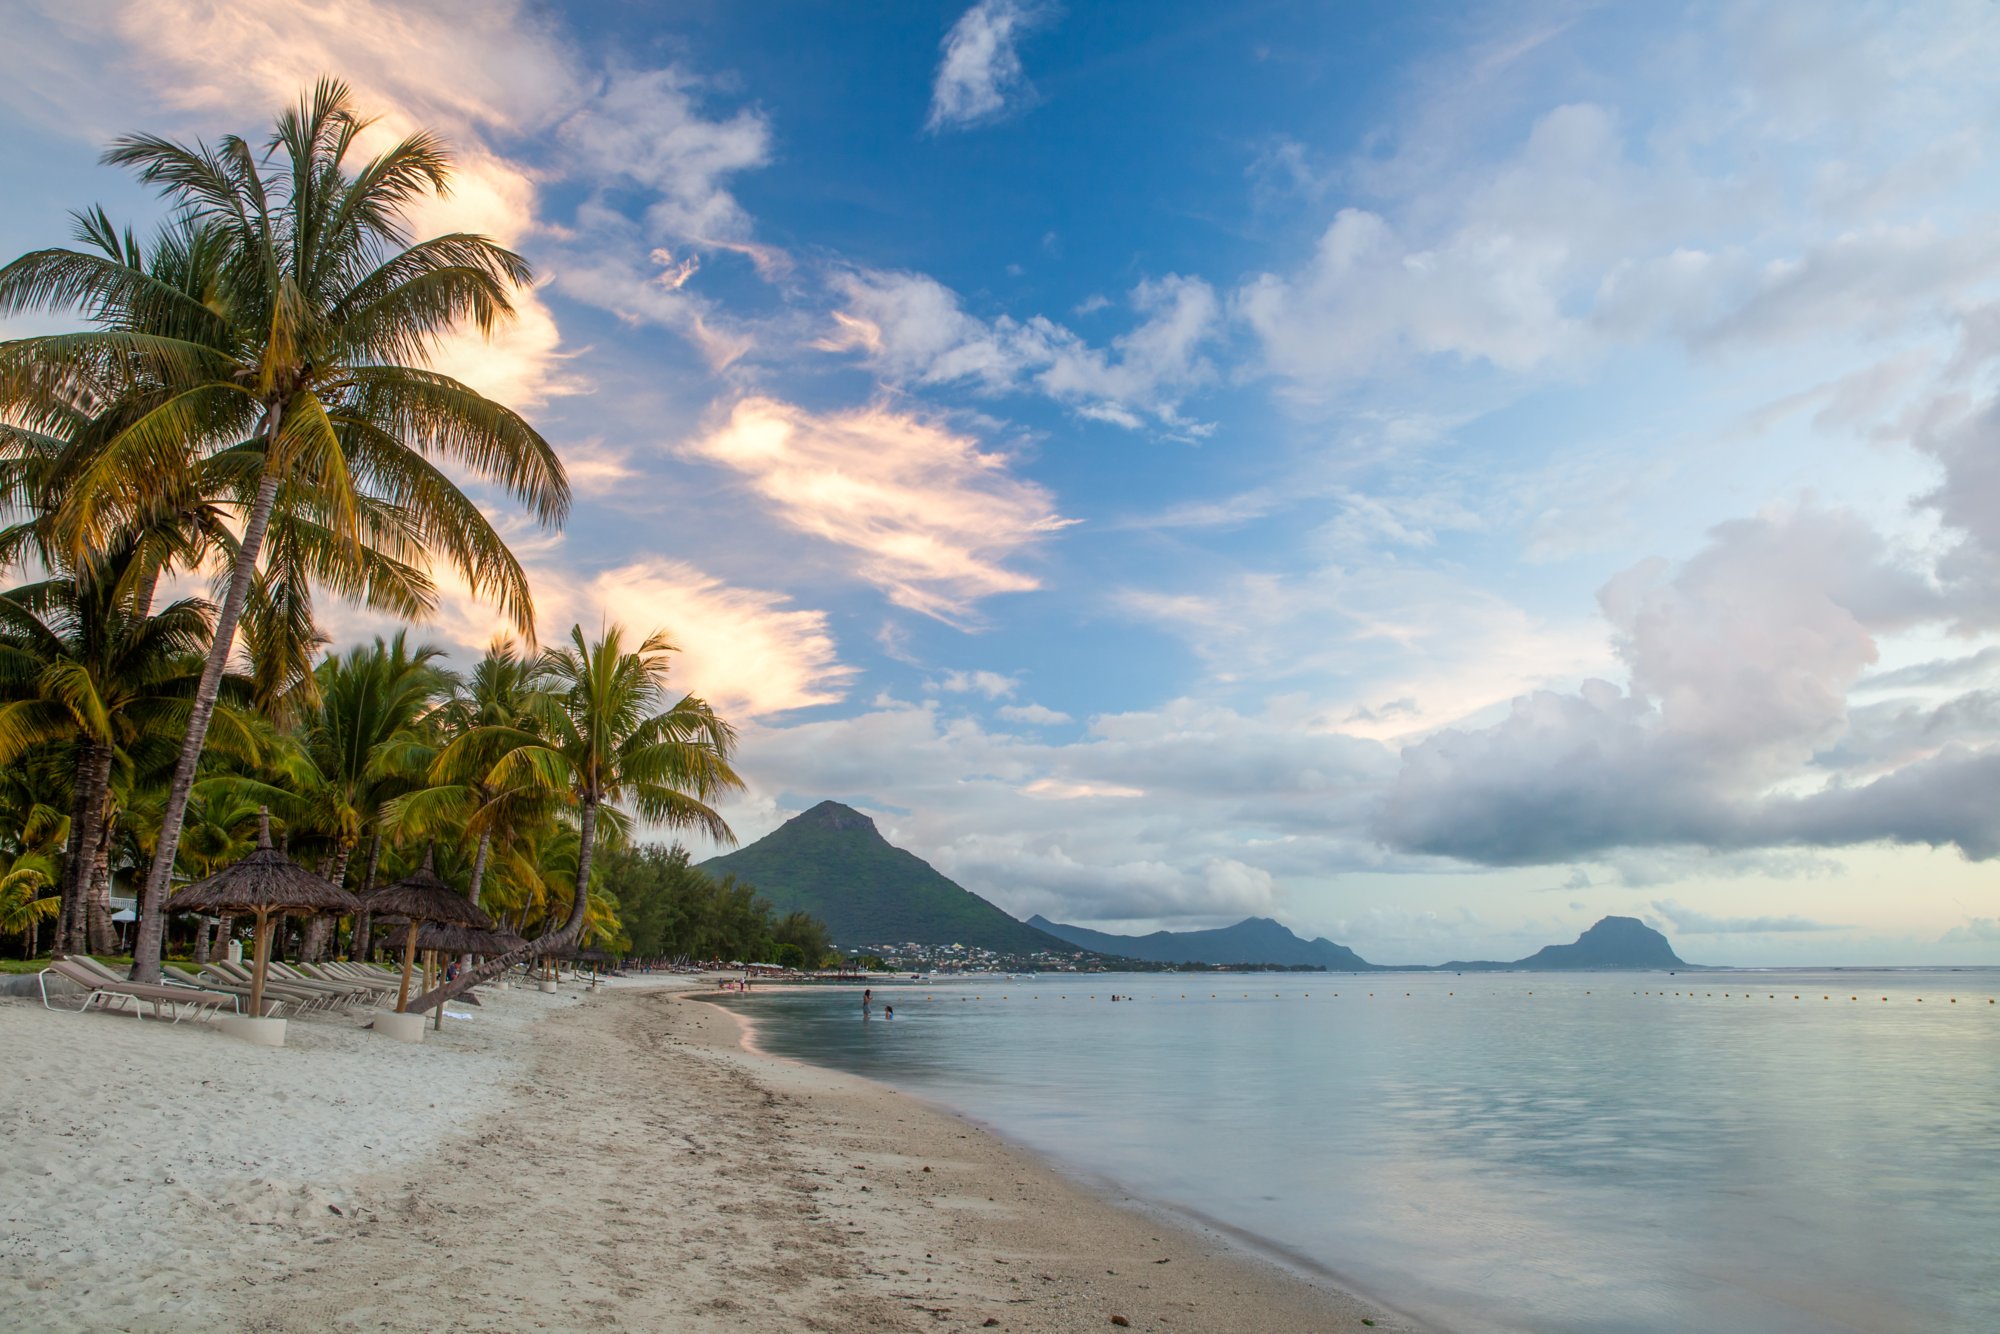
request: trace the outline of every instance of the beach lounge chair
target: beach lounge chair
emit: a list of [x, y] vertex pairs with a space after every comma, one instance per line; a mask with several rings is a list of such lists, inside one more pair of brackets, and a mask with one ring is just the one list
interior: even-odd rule
[[385, 985], [393, 989], [399, 985], [400, 974], [394, 970], [384, 969], [376, 965], [346, 961], [330, 961], [315, 966], [317, 970], [341, 979], [351, 978], [369, 985]]
[[[162, 964], [162, 978], [165, 984], [228, 994], [236, 998], [238, 1012], [247, 1012], [247, 1003], [250, 992], [249, 986], [212, 977], [200, 977], [175, 966]], [[269, 994], [264, 999], [264, 1017], [279, 1017], [286, 1008], [298, 1008], [288, 999]]]
[[378, 992], [356, 980], [317, 977], [274, 960], [269, 963], [267, 978], [274, 977], [284, 982], [301, 985], [314, 985], [333, 988], [344, 997], [344, 1004], [372, 1004], [379, 1000]]
[[[266, 975], [265, 994], [286, 998], [300, 1014], [331, 1008], [345, 999], [343, 993], [321, 985], [309, 986]], [[213, 962], [203, 970], [203, 978], [213, 977], [249, 987], [252, 979], [249, 970], [224, 960]]]
[[335, 985], [341, 985], [377, 992], [385, 987], [393, 987], [394, 983], [387, 978], [371, 979], [342, 971], [329, 964], [300, 963], [294, 971], [308, 979]]
[[190, 1011], [208, 1019], [226, 1006], [233, 1012], [237, 1009], [235, 996], [183, 987], [107, 979], [103, 974], [109, 971], [92, 961], [88, 968], [76, 959], [66, 958], [54, 961], [38, 975], [43, 1005], [52, 1010], [47, 989], [49, 973], [87, 990], [78, 1010], [79, 1014], [95, 1006], [103, 1009], [122, 1008], [129, 1002], [137, 1014], [143, 1015], [142, 1005], [151, 1004], [154, 1019], [164, 1019], [171, 1013], [171, 1022], [176, 1024]]

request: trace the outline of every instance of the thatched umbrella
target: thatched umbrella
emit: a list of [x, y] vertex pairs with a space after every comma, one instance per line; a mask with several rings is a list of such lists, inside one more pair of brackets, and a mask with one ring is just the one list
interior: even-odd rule
[[349, 913], [361, 910], [359, 898], [297, 864], [272, 846], [267, 808], [260, 808], [257, 847], [250, 854], [209, 878], [184, 887], [169, 900], [168, 911], [230, 914], [249, 912], [255, 917], [254, 951], [250, 1009], [252, 1017], [261, 1016], [273, 921], [288, 914]]
[[402, 974], [396, 1012], [405, 1013], [410, 980], [418, 944], [418, 927], [428, 922], [490, 930], [495, 926], [491, 918], [459, 892], [443, 882], [433, 871], [433, 849], [428, 846], [420, 869], [408, 877], [371, 894], [364, 904], [375, 915], [406, 918], [411, 926], [406, 932]]
[[448, 954], [473, 954], [494, 955], [506, 953], [526, 943], [524, 938], [503, 928], [489, 930], [454, 924], [426, 923], [419, 932], [418, 945], [419, 949]]
[[[458, 926], [444, 922], [424, 922], [415, 925], [406, 918], [387, 918], [391, 925], [402, 921], [402, 936], [385, 936], [391, 949], [411, 954], [408, 932], [416, 929], [416, 950], [424, 951], [424, 986], [430, 986], [430, 971], [433, 959], [444, 954], [502, 954], [529, 943], [505, 928], [482, 930], [476, 926]], [[444, 1029], [444, 1006], [440, 1004], [434, 1028]], [[479, 1005], [478, 997], [467, 992], [461, 999]]]

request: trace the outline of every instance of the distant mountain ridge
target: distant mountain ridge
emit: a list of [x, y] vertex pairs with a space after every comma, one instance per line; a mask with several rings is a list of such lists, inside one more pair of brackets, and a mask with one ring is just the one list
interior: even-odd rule
[[1119, 957], [1159, 963], [1239, 964], [1324, 967], [1330, 971], [1366, 971], [1376, 968], [1346, 947], [1322, 938], [1307, 941], [1273, 919], [1250, 917], [1228, 927], [1193, 931], [1158, 931], [1142, 936], [1126, 936], [1053, 922], [1037, 914], [1027, 924], [1081, 948]]
[[703, 870], [752, 884], [780, 913], [802, 909], [824, 920], [835, 943], [843, 948], [908, 943], [978, 947], [1005, 954], [1082, 951], [1148, 963], [1317, 967], [1332, 971], [1503, 970], [1688, 969], [1665, 936], [1634, 917], [1606, 916], [1568, 945], [1551, 945], [1515, 962], [1455, 961], [1436, 966], [1375, 964], [1325, 937], [1307, 941], [1274, 919], [1253, 917], [1219, 929], [1128, 936], [1055, 922], [1038, 915], [1024, 923], [949, 879], [920, 858], [887, 842], [869, 817], [837, 801], [823, 801], [746, 847], [702, 862]]
[[1550, 945], [1523, 959], [1512, 961], [1454, 961], [1439, 965], [1379, 965], [1365, 960], [1351, 949], [1322, 938], [1306, 941], [1273, 919], [1252, 917], [1224, 929], [1182, 932], [1160, 931], [1143, 936], [1125, 936], [1050, 921], [1038, 915], [1028, 924], [1080, 947], [1113, 956], [1161, 963], [1250, 964], [1323, 967], [1330, 971], [1671, 970], [1695, 968], [1679, 958], [1665, 936], [1634, 917], [1606, 916], [1568, 945]]
[[1645, 969], [1686, 969], [1692, 967], [1679, 958], [1665, 936], [1636, 918], [1607, 915], [1581, 934], [1573, 944], [1547, 946], [1528, 957], [1511, 962], [1453, 961], [1439, 966], [1440, 970], [1532, 970], [1537, 971]]
[[803, 909], [824, 921], [835, 944], [846, 949], [893, 943], [976, 946], [1004, 953], [1030, 954], [1046, 950], [1069, 952], [1078, 948], [1025, 924], [949, 879], [920, 858], [885, 841], [871, 818], [839, 802], [823, 801], [752, 844], [701, 863], [702, 869], [717, 876], [731, 874], [754, 888], [781, 913]]

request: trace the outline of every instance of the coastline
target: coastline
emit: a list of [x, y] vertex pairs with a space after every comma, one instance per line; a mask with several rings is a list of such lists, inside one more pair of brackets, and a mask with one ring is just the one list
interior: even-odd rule
[[[1273, 1241], [1185, 1207], [1131, 1193], [1118, 1182], [1056, 1161], [980, 1118], [919, 1094], [771, 1052], [759, 1043], [757, 1018], [736, 1005], [736, 994], [692, 990], [679, 998], [720, 1010], [737, 1022], [743, 1051], [758, 1060], [845, 1079], [914, 1105], [994, 1141], [1030, 1171], [1054, 1177], [1053, 1186], [1083, 1196], [1076, 1208], [1105, 1207], [1178, 1235], [1181, 1244], [1198, 1243], [1204, 1256], [1243, 1264], [1256, 1276], [1308, 1287], [1334, 1305], [1330, 1317], [1340, 1328], [1367, 1320], [1372, 1327], [1419, 1334], [1432, 1329], [1411, 1315], [1372, 1298], [1340, 1274]], [[777, 994], [804, 989], [779, 985], [756, 994]]]
[[[1140, 1330], [1415, 1330], [1415, 1324], [1333, 1286], [1248, 1254], [1217, 1231], [1106, 1199], [970, 1121], [881, 1085], [746, 1049], [735, 1015], [669, 983], [635, 981], [590, 995], [511, 992], [419, 1048], [386, 1042], [339, 1020], [301, 1024], [292, 1048], [266, 1052], [202, 1031], [0, 1002], [0, 1035], [11, 1050], [42, 1051], [61, 1032], [62, 1068], [0, 1089], [0, 1122], [21, 1128], [27, 1157], [0, 1170], [0, 1322], [49, 1329], [177, 1330], [216, 1324], [252, 1330], [601, 1328], [740, 1331], [748, 1323], [849, 1334], [887, 1330], [1061, 1331], [1112, 1326], [1114, 1314]], [[162, 1181], [193, 1145], [210, 1154], [194, 1180]]]

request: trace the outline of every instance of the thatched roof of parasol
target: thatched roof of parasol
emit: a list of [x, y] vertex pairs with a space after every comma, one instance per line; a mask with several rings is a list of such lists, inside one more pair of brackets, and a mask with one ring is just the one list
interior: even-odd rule
[[215, 875], [180, 889], [167, 903], [168, 912], [232, 913], [265, 911], [354, 913], [362, 908], [359, 898], [295, 863], [271, 844], [268, 813], [260, 810], [259, 846], [248, 855]]
[[374, 914], [489, 930], [495, 925], [491, 918], [462, 894], [439, 879], [434, 872], [432, 850], [427, 848], [422, 866], [409, 877], [371, 893], [363, 903]]
[[474, 954], [495, 955], [507, 953], [526, 943], [525, 939], [508, 930], [483, 930], [459, 925], [426, 923], [420, 928], [417, 943], [419, 948], [454, 954]]

